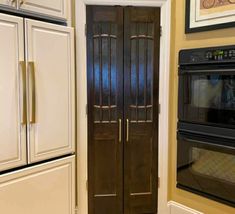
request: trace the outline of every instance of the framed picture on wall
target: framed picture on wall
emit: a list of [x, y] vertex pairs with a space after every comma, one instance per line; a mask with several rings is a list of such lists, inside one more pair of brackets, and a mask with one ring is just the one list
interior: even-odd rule
[[235, 0], [186, 0], [186, 22], [185, 33], [189, 33], [205, 31], [231, 27], [235, 27]]

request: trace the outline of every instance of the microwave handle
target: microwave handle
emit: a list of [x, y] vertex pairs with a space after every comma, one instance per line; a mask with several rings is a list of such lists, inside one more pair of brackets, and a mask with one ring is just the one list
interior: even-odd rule
[[190, 138], [183, 137], [183, 140], [188, 141], [194, 143], [205, 144], [203, 145], [214, 146], [219, 148], [228, 149], [235, 150], [235, 148], [233, 147], [232, 147], [225, 145], [221, 145], [213, 143], [206, 143], [199, 140], [190, 139]]

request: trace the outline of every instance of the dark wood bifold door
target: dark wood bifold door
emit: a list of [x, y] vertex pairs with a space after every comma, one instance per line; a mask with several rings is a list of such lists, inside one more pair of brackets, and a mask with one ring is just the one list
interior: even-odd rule
[[88, 180], [89, 214], [152, 214], [157, 212], [158, 131], [158, 87], [159, 65], [160, 12], [159, 8], [149, 8], [94, 6], [87, 6], [87, 28], [88, 104]]
[[123, 9], [116, 7], [95, 7], [89, 6], [87, 9], [87, 29], [88, 71], [88, 135], [88, 166], [89, 214], [115, 214], [123, 213], [123, 207], [122, 203], [123, 197], [123, 141], [121, 137], [123, 117]]
[[125, 26], [124, 39], [124, 110], [126, 125], [124, 153], [124, 189], [125, 213], [136, 214], [157, 213], [157, 185], [158, 139], [158, 66], [159, 59], [160, 15], [160, 10], [155, 8], [125, 8], [125, 15], [124, 26]]

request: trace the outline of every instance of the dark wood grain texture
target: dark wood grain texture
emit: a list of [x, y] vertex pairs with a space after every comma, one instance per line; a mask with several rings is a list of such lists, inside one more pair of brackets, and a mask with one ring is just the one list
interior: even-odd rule
[[[88, 176], [89, 214], [152, 214], [157, 212], [157, 201], [158, 139], [158, 103], [159, 49], [160, 27], [160, 10], [156, 8], [148, 8], [93, 6], [87, 6], [87, 51], [88, 105]], [[127, 143], [127, 118], [129, 122], [129, 140]], [[119, 121], [121, 119], [121, 139], [119, 139], [120, 128]]]
[[119, 7], [103, 7], [87, 6], [87, 48], [88, 52], [87, 56], [88, 98], [88, 176], [89, 214], [101, 214], [110, 213], [119, 214], [123, 213], [123, 145], [119, 140], [119, 119], [123, 119], [123, 38], [123, 8]]
[[[157, 213], [157, 202], [158, 154], [158, 102], [159, 80], [159, 60], [160, 16], [160, 9], [154, 8], [143, 8], [127, 7], [124, 11], [125, 16], [124, 23], [124, 89], [125, 93], [124, 100], [124, 108], [125, 120], [130, 119], [129, 132], [129, 141], [125, 142], [124, 151], [124, 214]], [[127, 129], [124, 135], [127, 135]]]

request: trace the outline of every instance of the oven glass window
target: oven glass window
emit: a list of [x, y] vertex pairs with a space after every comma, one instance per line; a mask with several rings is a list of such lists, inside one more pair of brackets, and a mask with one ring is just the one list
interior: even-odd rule
[[196, 107], [207, 108], [218, 109], [222, 109], [233, 110], [235, 107], [235, 75], [227, 76], [222, 76], [218, 75], [214, 74], [216, 75], [208, 75], [192, 76], [191, 97], [192, 97], [191, 102], [192, 105]]
[[227, 154], [215, 151], [211, 151], [206, 149], [192, 147], [192, 153], [190, 154], [190, 158], [192, 161], [191, 170], [192, 168], [193, 173], [203, 176], [211, 177], [211, 179], [217, 179], [222, 181], [225, 182], [235, 183], [235, 156], [230, 154]]
[[193, 190], [207, 195], [226, 201], [235, 205], [235, 147], [228, 147], [221, 145], [217, 146], [220, 140], [215, 144], [209, 142], [214, 140], [209, 138], [207, 139], [199, 137], [192, 138], [187, 135], [182, 135], [178, 135], [177, 160], [177, 186], [181, 188], [182, 187], [186, 187], [189, 191]]
[[208, 75], [204, 74], [198, 75], [193, 74], [184, 76], [184, 80], [182, 90], [180, 96], [183, 95], [183, 99], [180, 108], [182, 107], [184, 114], [180, 116], [180, 120], [183, 120], [191, 122], [212, 123], [219, 125], [221, 124], [226, 126], [231, 125], [235, 125], [235, 75], [221, 75], [214, 73], [215, 74]]

